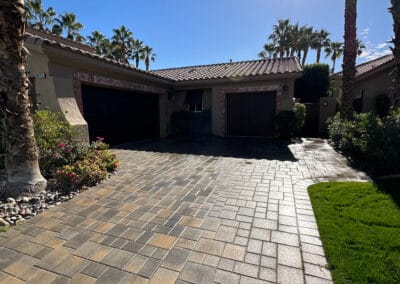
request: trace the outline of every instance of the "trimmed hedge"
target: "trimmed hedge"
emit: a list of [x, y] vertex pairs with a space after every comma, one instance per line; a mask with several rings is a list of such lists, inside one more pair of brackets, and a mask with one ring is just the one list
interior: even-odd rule
[[303, 76], [295, 81], [294, 95], [296, 98], [300, 98], [302, 103], [315, 103], [319, 102], [319, 98], [328, 96], [328, 92], [330, 87], [330, 80], [329, 65], [323, 64], [314, 64], [310, 65], [306, 65], [304, 68]]

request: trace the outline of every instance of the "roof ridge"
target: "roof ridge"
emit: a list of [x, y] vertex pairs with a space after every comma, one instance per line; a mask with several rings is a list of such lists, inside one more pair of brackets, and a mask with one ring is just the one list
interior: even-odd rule
[[297, 58], [294, 56], [288, 56], [290, 57], [274, 58], [267, 58], [263, 59], [247, 60], [237, 61], [229, 62], [217, 63], [209, 64], [195, 65], [179, 67], [175, 67], [159, 69], [154, 69], [149, 72], [154, 72], [172, 70], [181, 69], [192, 68], [205, 67], [218, 66], [234, 64], [254, 62], [268, 61], [286, 60], [294, 58]]

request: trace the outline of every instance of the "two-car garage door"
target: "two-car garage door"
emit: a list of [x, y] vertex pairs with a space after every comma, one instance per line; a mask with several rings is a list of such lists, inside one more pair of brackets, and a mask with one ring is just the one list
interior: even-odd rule
[[115, 145], [121, 143], [144, 139], [159, 137], [160, 130], [159, 123], [159, 96], [152, 94], [137, 93], [129, 91], [118, 90], [85, 85], [82, 85], [82, 95], [84, 115], [89, 127], [89, 134], [92, 141], [98, 136], [104, 137], [107, 142]]
[[251, 93], [235, 93], [226, 95], [227, 117], [227, 136], [250, 136], [269, 137], [274, 135], [275, 125], [276, 97], [276, 92], [255, 92]]

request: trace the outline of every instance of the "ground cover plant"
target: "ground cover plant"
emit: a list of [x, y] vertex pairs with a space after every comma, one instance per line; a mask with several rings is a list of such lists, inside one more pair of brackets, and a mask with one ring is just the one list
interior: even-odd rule
[[400, 179], [376, 183], [348, 182], [336, 182], [322, 183], [311, 186], [308, 189], [320, 232], [321, 238], [332, 274], [335, 283], [400, 283], [400, 192], [399, 188]]

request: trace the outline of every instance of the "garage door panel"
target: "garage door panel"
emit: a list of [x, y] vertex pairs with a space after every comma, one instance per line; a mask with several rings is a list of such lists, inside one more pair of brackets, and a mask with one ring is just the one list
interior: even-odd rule
[[82, 95], [84, 112], [84, 116], [88, 123], [90, 137], [93, 141], [97, 136], [105, 137], [106, 141], [112, 144], [117, 144], [141, 139], [159, 137], [159, 102], [158, 95], [137, 93], [89, 86], [82, 86]]
[[274, 135], [275, 122], [276, 92], [259, 92], [255, 93], [243, 93], [227, 94], [227, 134], [230, 136], [263, 136], [265, 137]]

